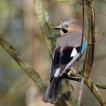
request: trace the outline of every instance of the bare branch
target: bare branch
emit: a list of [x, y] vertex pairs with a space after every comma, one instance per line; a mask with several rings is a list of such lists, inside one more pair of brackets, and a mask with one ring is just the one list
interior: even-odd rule
[[83, 77], [81, 80], [80, 89], [78, 99], [78, 106], [81, 106], [81, 100], [82, 96], [83, 86], [85, 78]]
[[85, 83], [94, 95], [102, 106], [106, 106], [106, 100], [96, 86], [92, 81], [91, 79], [87, 78], [86, 80], [85, 78]]
[[[0, 44], [13, 58], [20, 66], [20, 67], [24, 68], [23, 69], [29, 76], [38, 86], [42, 91], [44, 91], [46, 87], [46, 85], [42, 80], [40, 76], [38, 74], [27, 61], [25, 61], [23, 57], [19, 54], [13, 46], [0, 35]], [[98, 97], [98, 95], [100, 100], [98, 101], [102, 101], [99, 103], [103, 104], [105, 101], [104, 97], [100, 94], [102, 93], [99, 94], [98, 91], [99, 92], [98, 90], [95, 86], [95, 85], [100, 88], [102, 89], [106, 89], [106, 85], [104, 85], [100, 83], [96, 82], [92, 82], [91, 79], [86, 79], [85, 84], [86, 82], [86, 85], [90, 88], [91, 92], [92, 90], [91, 88], [93, 87], [89, 87], [93, 84], [94, 85], [93, 90], [94, 95], [97, 97]], [[60, 97], [58, 101], [56, 104], [56, 105], [60, 105], [61, 103], [64, 104], [60, 106], [67, 106], [67, 105]], [[81, 81], [81, 77], [70, 77], [67, 79], [70, 79], [76, 81]], [[97, 92], [98, 94], [96, 94], [96, 89], [98, 92]]]
[[75, 2], [75, 0], [55, 0], [58, 2]]
[[[83, 23], [82, 36], [81, 43], [80, 53], [81, 55], [82, 44], [83, 44], [84, 30], [84, 25], [85, 13], [85, 9], [84, 4], [85, 6], [85, 0], [82, 0], [82, 13], [83, 19]], [[82, 105], [81, 104], [81, 101], [83, 88], [84, 80], [85, 78], [82, 76], [80, 87], [78, 99], [78, 106]], [[78, 66], [77, 67], [79, 67], [80, 61], [80, 57], [78, 60]], [[78, 68], [77, 69], [77, 74], [78, 72]]]
[[46, 87], [46, 85], [43, 81], [39, 75], [27, 61], [25, 60], [24, 59], [16, 49], [7, 41], [0, 35], [0, 44], [13, 58], [23, 69], [29, 76], [32, 80], [33, 78], [33, 80], [39, 87], [42, 91], [45, 91]]
[[50, 28], [48, 24], [48, 23], [51, 24], [49, 20], [49, 17], [46, 11], [45, 12], [43, 8], [42, 1], [40, 0], [34, 0], [35, 12], [37, 16], [41, 30], [44, 38], [44, 40], [48, 49], [50, 56], [51, 58], [53, 53], [52, 47], [52, 43], [51, 40], [47, 38], [51, 33], [52, 33]]
[[[51, 34], [50, 26], [49, 27], [48, 23], [51, 24], [50, 23], [49, 19], [47, 15], [49, 13], [45, 12], [44, 8], [43, 10], [42, 0], [34, 0], [35, 11], [36, 15], [37, 15], [41, 30], [45, 40], [45, 42], [47, 46], [50, 56], [52, 57], [53, 52], [52, 49], [52, 45], [51, 40], [50, 40], [46, 37], [50, 34]], [[66, 81], [62, 81], [62, 85], [63, 85], [61, 89], [62, 89], [61, 92], [62, 90], [62, 94], [63, 94], [70, 91], [69, 83], [66, 83]], [[64, 87], [65, 85], [65, 90], [63, 89]], [[64, 102], [65, 104], [65, 101]]]
[[96, 35], [95, 42], [96, 42], [99, 38], [106, 30], [106, 28], [104, 28], [103, 31], [99, 32], [101, 33]]
[[[42, 91], [45, 91], [46, 87], [46, 85], [43, 81], [39, 75], [33, 68], [20, 54], [13, 46], [0, 35], [0, 44], [13, 58], [20, 66], [22, 69], [23, 67], [23, 69], [29, 76], [37, 85]], [[59, 105], [61, 104], [61, 106], [67, 106], [67, 105], [64, 100], [61, 99], [63, 98], [59, 98], [58, 103], [57, 101], [56, 105], [60, 104]]]
[[106, 89], [106, 85], [100, 84], [102, 83], [94, 82], [93, 82], [97, 87], [102, 89]]
[[88, 45], [87, 49], [86, 56], [84, 64], [84, 77], [87, 77], [85, 78], [89, 77], [89, 75], [92, 69], [94, 54], [95, 40], [94, 32], [95, 28], [94, 21], [94, 15], [92, 7], [90, 7], [90, 3], [92, 6], [92, 0], [86, 0], [86, 8], [88, 19]]
[[[82, 77], [76, 76], [76, 73], [74, 73], [74, 76], [67, 76], [67, 79], [75, 81], [81, 82]], [[97, 87], [102, 89], [106, 89], [106, 85], [96, 82], [93, 81], [93, 82]]]
[[91, 5], [90, 5], [93, 9], [98, 11], [102, 14], [106, 16], [106, 14], [101, 11], [102, 7], [101, 7], [98, 9], [94, 7]]
[[[95, 82], [92, 81], [89, 77], [89, 75], [92, 69], [93, 62], [95, 41], [94, 30], [95, 30], [94, 17], [93, 11], [91, 6], [92, 4], [92, 0], [86, 0], [86, 6], [88, 18], [89, 27], [88, 34], [88, 46], [86, 54], [86, 58], [84, 66], [84, 75], [85, 79], [84, 82], [95, 96], [102, 106], [104, 106], [106, 105], [106, 101], [102, 94], [101, 93], [98, 89], [97, 87], [104, 89], [106, 89], [106, 85], [103, 85], [99, 83]], [[39, 75], [32, 67], [28, 62], [24, 60], [24, 59], [16, 50], [13, 46], [0, 35], [0, 44], [13, 58], [23, 69], [29, 76], [39, 87], [42, 91], [45, 91], [46, 87], [46, 85], [43, 81]], [[47, 23], [49, 23], [48, 17], [46, 12], [44, 11], [41, 0], [34, 0], [35, 5], [35, 9], [39, 22], [42, 32], [44, 36], [45, 42], [47, 46], [50, 55], [52, 58], [52, 51], [51, 40], [47, 39], [47, 36], [51, 33], [51, 29], [49, 27]], [[57, 101], [56, 105], [67, 106], [67, 104], [63, 99], [59, 98], [58, 103]], [[70, 77], [67, 79], [70, 79], [76, 81], [81, 81], [81, 77]], [[69, 89], [68, 84], [64, 87], [68, 89], [66, 90], [69, 91]], [[101, 35], [104, 31], [99, 35], [100, 37]]]

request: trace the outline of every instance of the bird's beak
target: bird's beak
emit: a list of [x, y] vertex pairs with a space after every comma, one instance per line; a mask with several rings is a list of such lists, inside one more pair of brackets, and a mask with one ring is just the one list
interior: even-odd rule
[[54, 29], [61, 29], [61, 25], [57, 26], [55, 26]]

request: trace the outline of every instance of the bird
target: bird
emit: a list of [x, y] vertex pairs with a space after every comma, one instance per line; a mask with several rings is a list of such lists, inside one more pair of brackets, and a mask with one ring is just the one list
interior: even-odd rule
[[[77, 19], [73, 18], [66, 18], [62, 20], [59, 25], [54, 27], [54, 29], [56, 29], [60, 31], [60, 37], [58, 38], [57, 39], [56, 43], [52, 60], [52, 63], [50, 71], [50, 81], [43, 96], [43, 102], [48, 103], [55, 104], [57, 102], [58, 98], [59, 90], [61, 86], [61, 82], [63, 78], [63, 76], [67, 75], [67, 74], [74, 63], [75, 64], [77, 62], [79, 57], [83, 57], [82, 56], [87, 47], [87, 41], [85, 35], [82, 38], [82, 26], [80, 22]], [[82, 41], [82, 46], [81, 44]], [[82, 40], [83, 38], [83, 42]]]

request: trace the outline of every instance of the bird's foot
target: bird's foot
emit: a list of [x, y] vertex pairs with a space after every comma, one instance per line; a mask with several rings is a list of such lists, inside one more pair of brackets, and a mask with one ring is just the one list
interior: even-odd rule
[[76, 71], [72, 66], [67, 74], [69, 75], [67, 76], [76, 76]]

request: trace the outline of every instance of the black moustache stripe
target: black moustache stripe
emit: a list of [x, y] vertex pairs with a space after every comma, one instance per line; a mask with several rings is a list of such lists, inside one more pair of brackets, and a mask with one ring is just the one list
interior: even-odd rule
[[63, 32], [66, 33], [68, 32], [66, 29], [62, 29]]

